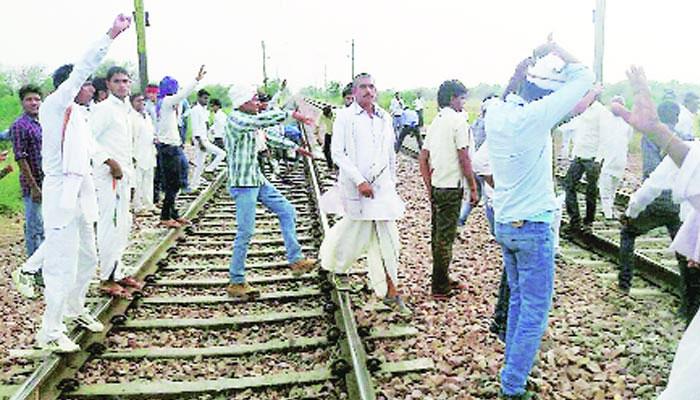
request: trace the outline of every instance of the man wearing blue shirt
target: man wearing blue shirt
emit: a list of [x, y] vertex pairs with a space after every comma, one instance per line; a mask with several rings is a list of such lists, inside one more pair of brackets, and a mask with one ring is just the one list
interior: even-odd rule
[[[485, 119], [488, 147], [495, 188], [493, 203], [496, 223], [495, 230], [496, 238], [502, 248], [504, 263], [511, 295], [508, 314], [505, 354], [505, 364], [501, 372], [501, 388], [505, 399], [530, 399], [534, 394], [525, 391], [525, 384], [546, 327], [553, 294], [554, 259], [552, 223], [556, 206], [552, 173], [552, 144], [551, 131], [575, 106], [592, 86], [594, 77], [590, 70], [552, 41], [535, 49], [534, 58], [529, 58], [519, 64], [502, 98], [489, 102]], [[527, 80], [527, 70], [538, 58], [551, 53], [563, 60], [564, 67], [557, 73], [565, 79], [555, 91], [543, 89]]]

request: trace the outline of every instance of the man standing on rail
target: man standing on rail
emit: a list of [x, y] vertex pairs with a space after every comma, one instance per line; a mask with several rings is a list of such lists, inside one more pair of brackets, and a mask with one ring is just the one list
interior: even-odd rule
[[438, 91], [437, 97], [440, 110], [428, 129], [425, 146], [420, 152], [419, 158], [420, 170], [431, 205], [431, 217], [432, 223], [431, 242], [433, 262], [432, 281], [432, 295], [434, 299], [445, 300], [464, 287], [462, 283], [449, 277], [449, 268], [452, 258], [452, 248], [456, 233], [461, 203], [465, 188], [468, 188], [470, 202], [475, 206], [478, 200], [476, 185], [469, 152], [474, 150], [474, 145], [463, 108], [468, 92], [465, 86], [459, 80], [450, 80], [442, 83]]
[[[570, 219], [569, 224], [569, 231], [573, 233], [583, 230], [590, 231], [592, 224], [595, 219], [598, 193], [598, 182], [601, 166], [601, 137], [603, 133], [601, 129], [601, 122], [611, 114], [597, 99], [602, 91], [602, 86], [598, 85], [588, 94], [596, 99], [585, 111], [566, 124], [561, 126], [560, 130], [565, 131], [570, 130], [574, 132], [573, 160], [570, 165], [565, 178], [566, 206], [567, 213]], [[586, 177], [586, 191], [585, 195], [586, 209], [582, 227], [576, 188], [585, 173]]]
[[177, 228], [190, 223], [187, 219], [181, 217], [176, 207], [176, 200], [178, 192], [186, 187], [182, 178], [183, 172], [183, 157], [186, 161], [183, 151], [184, 145], [178, 127], [178, 115], [181, 103], [189, 94], [193, 92], [206, 73], [202, 64], [195, 79], [187, 86], [180, 88], [178, 82], [170, 76], [163, 77], [159, 85], [159, 92], [157, 106], [158, 121], [157, 136], [159, 143], [158, 157], [163, 181], [163, 189], [165, 193], [161, 210], [160, 224], [167, 228]]
[[224, 151], [224, 156], [225, 158], [225, 150], [224, 139], [226, 126], [228, 117], [222, 109], [222, 104], [220, 100], [215, 98], [210, 101], [210, 106], [211, 110], [214, 114], [214, 120], [212, 125], [209, 131], [212, 135], [214, 145], [215, 145]]
[[[65, 334], [64, 318], [73, 318], [77, 324], [93, 332], [100, 332], [105, 328], [85, 307], [85, 298], [90, 281], [94, 275], [97, 262], [93, 224], [97, 221], [98, 210], [90, 160], [105, 160], [104, 155], [96, 154], [85, 107], [90, 101], [94, 92], [89, 77], [104, 58], [113, 39], [130, 26], [132, 18], [119, 14], [109, 30], [87, 53], [76, 65], [64, 65], [53, 73], [54, 92], [45, 99], [39, 113], [43, 129], [42, 154], [42, 168], [45, 173], [42, 208], [46, 231], [46, 240], [42, 246], [44, 253], [42, 272], [45, 284], [44, 296], [46, 305], [37, 341], [40, 346], [50, 351], [61, 352], [79, 351], [79, 346]], [[107, 167], [117, 175], [122, 175], [117, 163], [109, 163]]]
[[385, 303], [397, 308], [401, 314], [411, 314], [410, 309], [404, 304], [397, 289], [400, 244], [398, 230], [395, 220], [403, 215], [405, 207], [396, 190], [396, 154], [393, 149], [395, 140], [391, 116], [376, 104], [377, 91], [373, 77], [365, 72], [355, 76], [353, 84], [354, 104], [338, 111], [333, 128], [332, 157], [339, 169], [338, 187], [340, 202], [339, 213], [344, 217], [331, 228], [324, 239], [319, 252], [323, 269], [335, 272], [346, 272], [361, 255], [366, 253], [370, 283], [377, 295], [384, 298]]
[[[255, 86], [233, 85], [229, 91], [233, 110], [229, 117], [229, 126], [226, 143], [228, 156], [229, 190], [236, 204], [237, 230], [230, 267], [230, 282], [227, 288], [228, 296], [248, 298], [259, 296], [260, 291], [247, 283], [245, 277], [245, 265], [249, 244], [254, 232], [256, 213], [256, 205], [259, 201], [278, 216], [287, 254], [287, 260], [294, 275], [299, 275], [310, 271], [315, 267], [316, 261], [303, 256], [296, 232], [296, 211], [292, 205], [265, 177], [260, 170], [256, 149], [256, 142], [258, 130], [281, 124], [291, 113], [283, 110], [262, 111], [262, 106]], [[310, 153], [284, 137], [279, 135], [278, 131], [270, 129], [266, 132], [267, 145], [294, 150], [302, 155], [311, 157]], [[301, 122], [310, 123], [310, 119], [297, 112], [290, 115]]]
[[[210, 173], [215, 170], [225, 157], [225, 151], [217, 147], [209, 141], [207, 123], [209, 119], [209, 111], [208, 106], [210, 93], [204, 89], [200, 89], [198, 93], [197, 104], [191, 109], [190, 113], [192, 128], [192, 135], [195, 148], [195, 169], [192, 180], [195, 191], [201, 184], [201, 176], [203, 171]], [[207, 157], [211, 153], [214, 158], [209, 165], [205, 167]]]
[[108, 97], [100, 103], [94, 105], [91, 111], [91, 127], [95, 141], [104, 153], [103, 159], [94, 159], [94, 175], [99, 211], [99, 220], [97, 226], [97, 244], [100, 268], [101, 291], [115, 297], [130, 298], [127, 288], [141, 289], [142, 285], [133, 278], [123, 274], [122, 256], [127, 246], [132, 223], [130, 208], [131, 191], [134, 172], [133, 163], [134, 153], [131, 121], [133, 109], [129, 100], [131, 81], [127, 71], [123, 67], [115, 66], [108, 70], [106, 80], [109, 91]]
[[[670, 187], [674, 182], [665, 182], [664, 172], [656, 172], [662, 164], [659, 162], [644, 181], [641, 188], [631, 196], [627, 211], [622, 219], [622, 226], [620, 232], [620, 269], [618, 277], [619, 288], [626, 293], [630, 292], [634, 269], [634, 251], [636, 238], [655, 228], [664, 226], [673, 240], [681, 226], [680, 206], [673, 201]], [[665, 124], [672, 132], [677, 123], [680, 110], [678, 104], [672, 101], [665, 101], [658, 106], [657, 112], [660, 122]], [[688, 290], [683, 285], [680, 314], [687, 317], [688, 300], [685, 295]], [[682, 257], [678, 257], [679, 269], [684, 277], [687, 272], [687, 261]], [[662, 154], [657, 154], [659, 160]], [[652, 188], [653, 192], [646, 188]]]
[[393, 128], [396, 139], [400, 132], [401, 122], [403, 111], [404, 105], [399, 92], [395, 92], [394, 96], [391, 100], [390, 106], [390, 110], [393, 120]]
[[538, 58], [551, 53], [562, 60], [561, 82], [548, 91], [527, 80], [527, 69], [536, 61], [529, 57], [519, 64], [501, 99], [490, 101], [487, 105], [485, 124], [489, 154], [494, 183], [495, 235], [502, 249], [510, 295], [506, 337], [504, 366], [501, 372], [501, 389], [505, 399], [531, 399], [534, 394], [526, 390], [525, 385], [546, 327], [552, 300], [554, 280], [554, 257], [552, 224], [557, 207], [552, 176], [552, 128], [569, 114], [592, 86], [594, 77], [592, 72], [556, 43], [549, 41], [535, 50], [534, 55]]

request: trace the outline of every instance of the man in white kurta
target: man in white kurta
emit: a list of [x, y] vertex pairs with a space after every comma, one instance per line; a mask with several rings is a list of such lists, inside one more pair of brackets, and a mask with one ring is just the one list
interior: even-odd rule
[[[344, 109], [339, 110], [333, 126], [332, 156], [339, 169], [337, 192], [339, 196], [339, 211], [344, 217], [330, 229], [323, 241], [320, 251], [321, 264], [324, 269], [334, 272], [346, 272], [361, 255], [366, 253], [370, 283], [376, 294], [384, 298], [388, 304], [396, 306], [401, 313], [411, 313], [398, 295], [396, 288], [400, 245], [397, 227], [395, 221], [403, 215], [405, 207], [396, 190], [396, 161], [393, 149], [394, 135], [391, 116], [374, 103], [376, 94], [373, 78], [366, 74], [361, 74], [354, 80], [353, 91], [356, 102]], [[323, 196], [332, 196], [331, 192]]]
[[[63, 66], [54, 75], [55, 91], [44, 100], [39, 116], [43, 129], [42, 156], [42, 168], [44, 172], [42, 211], [46, 230], [46, 238], [41, 248], [44, 256], [42, 272], [45, 284], [44, 296], [46, 304], [37, 341], [39, 345], [51, 351], [62, 352], [71, 352], [79, 350], [79, 346], [66, 336], [65, 318], [74, 318], [77, 324], [91, 331], [98, 332], [104, 329], [103, 325], [93, 317], [85, 307], [85, 298], [90, 280], [94, 275], [97, 263], [93, 225], [97, 218], [97, 207], [93, 180], [91, 175], [90, 158], [97, 159], [103, 157], [96, 151], [87, 121], [88, 115], [83, 104], [88, 104], [95, 89], [87, 80], [104, 58], [113, 39], [131, 24], [130, 18], [119, 15], [107, 35], [103, 36], [75, 66]], [[72, 67], [69, 77], [64, 77]]]
[[[198, 93], [198, 97], [197, 104], [191, 108], [190, 115], [192, 126], [192, 135], [195, 148], [195, 168], [192, 180], [193, 189], [197, 189], [202, 183], [206, 183], [202, 179], [202, 174], [206, 169], [206, 172], [213, 172], [225, 157], [225, 151], [210, 142], [207, 135], [208, 134], [207, 123], [209, 119], [209, 111], [207, 107], [209, 99], [209, 94], [206, 90], [202, 89]], [[206, 160], [208, 154], [214, 155], [214, 159], [205, 169]]]
[[134, 197], [133, 201], [134, 209], [137, 213], [147, 211], [151, 211], [155, 210], [153, 199], [153, 189], [154, 171], [156, 164], [156, 150], [154, 142], [155, 136], [155, 128], [150, 116], [146, 110], [143, 95], [131, 96], [131, 103], [134, 110], [131, 114], [131, 124], [133, 136], [134, 162]]
[[[132, 223], [132, 216], [130, 210], [131, 189], [133, 185], [134, 170], [132, 161], [134, 156], [130, 114], [134, 111], [129, 101], [130, 79], [127, 72], [119, 67], [111, 67], [107, 74], [107, 83], [111, 94], [104, 101], [95, 105], [91, 111], [91, 128], [95, 141], [105, 153], [105, 159], [94, 159], [94, 176], [100, 217], [97, 226], [97, 242], [100, 270], [101, 290], [111, 295], [119, 297], [130, 297], [124, 287], [141, 287], [131, 278], [127, 278], [123, 270], [122, 256], [127, 246]], [[104, 162], [109, 159], [118, 164], [122, 172], [121, 176], [114, 174]]]
[[[633, 134], [633, 129], [620, 117], [616, 116], [609, 112], [604, 112], [600, 121], [600, 144], [597, 159], [602, 162], [602, 166], [598, 183], [601, 202], [601, 206], [603, 213], [608, 220], [614, 218], [613, 209], [616, 191], [623, 177], [627, 162], [628, 146], [630, 140]], [[620, 96], [616, 96], [610, 101], [624, 104], [624, 99]]]

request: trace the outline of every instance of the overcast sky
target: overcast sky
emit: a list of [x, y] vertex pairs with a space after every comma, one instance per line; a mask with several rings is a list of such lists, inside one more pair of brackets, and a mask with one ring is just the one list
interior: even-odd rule
[[[458, 78], [470, 87], [481, 82], [505, 84], [515, 65], [552, 32], [556, 41], [590, 66], [593, 56], [593, 0], [484, 0], [480, 1], [412, 0], [395, 1], [369, 0], [267, 0], [247, 2], [216, 0], [144, 0], [152, 25], [146, 30], [150, 80], [155, 82], [168, 73], [181, 80], [193, 79], [200, 64], [207, 64], [209, 83], [258, 82], [262, 80], [261, 39], [266, 42], [268, 77], [287, 77], [293, 89], [308, 85], [322, 85], [325, 79], [345, 82], [350, 79], [350, 40], [355, 39], [355, 72], [372, 72], [379, 88], [437, 87], [444, 79]], [[604, 79], [608, 83], [624, 79], [624, 68], [633, 63], [644, 65], [651, 80], [700, 83], [700, 55], [696, 25], [700, 9], [696, 2], [676, 0], [612, 0], [607, 2]], [[3, 21], [0, 25], [0, 65], [12, 67], [31, 64], [41, 64], [52, 70], [61, 64], [75, 60], [109, 25], [118, 12], [130, 13], [133, 9], [133, 0], [6, 0], [3, 5]], [[137, 65], [135, 29], [132, 28], [114, 43], [107, 57], [118, 61], [128, 60]]]

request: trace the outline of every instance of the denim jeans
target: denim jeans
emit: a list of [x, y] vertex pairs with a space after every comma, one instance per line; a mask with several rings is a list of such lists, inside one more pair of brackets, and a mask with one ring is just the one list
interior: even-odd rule
[[27, 257], [30, 257], [44, 240], [44, 233], [41, 204], [33, 201], [30, 196], [23, 197], [25, 216], [24, 232], [25, 240], [25, 246], [27, 254]]
[[524, 392], [527, 379], [547, 325], [548, 315], [552, 303], [554, 272], [553, 234], [550, 223], [525, 221], [522, 226], [517, 227], [509, 223], [497, 223], [495, 228], [496, 238], [502, 248], [504, 264], [510, 291], [510, 300], [507, 323], [505, 358], [505, 364], [501, 372], [501, 388], [505, 395], [516, 395]]
[[179, 148], [179, 153], [178, 155], [180, 163], [179, 178], [180, 176], [180, 187], [183, 189], [188, 190], [189, 188], [188, 174], [189, 170], [189, 162], [182, 148]]
[[286, 250], [287, 261], [291, 264], [303, 258], [296, 234], [296, 211], [292, 205], [276, 188], [266, 181], [261, 187], [230, 187], [230, 193], [236, 204], [236, 211], [237, 231], [233, 247], [233, 253], [229, 271], [232, 283], [245, 283], [245, 262], [250, 241], [254, 233], [256, 213], [256, 204], [259, 199], [270, 211], [276, 214], [279, 219], [283, 238]]
[[[463, 200], [458, 221], [458, 226], [463, 226], [466, 222], [473, 208], [470, 203], [469, 198]], [[483, 194], [484, 178], [478, 175], [475, 175], [477, 186], [477, 193], [479, 201], [481, 201]], [[493, 224], [490, 225], [493, 226]]]

